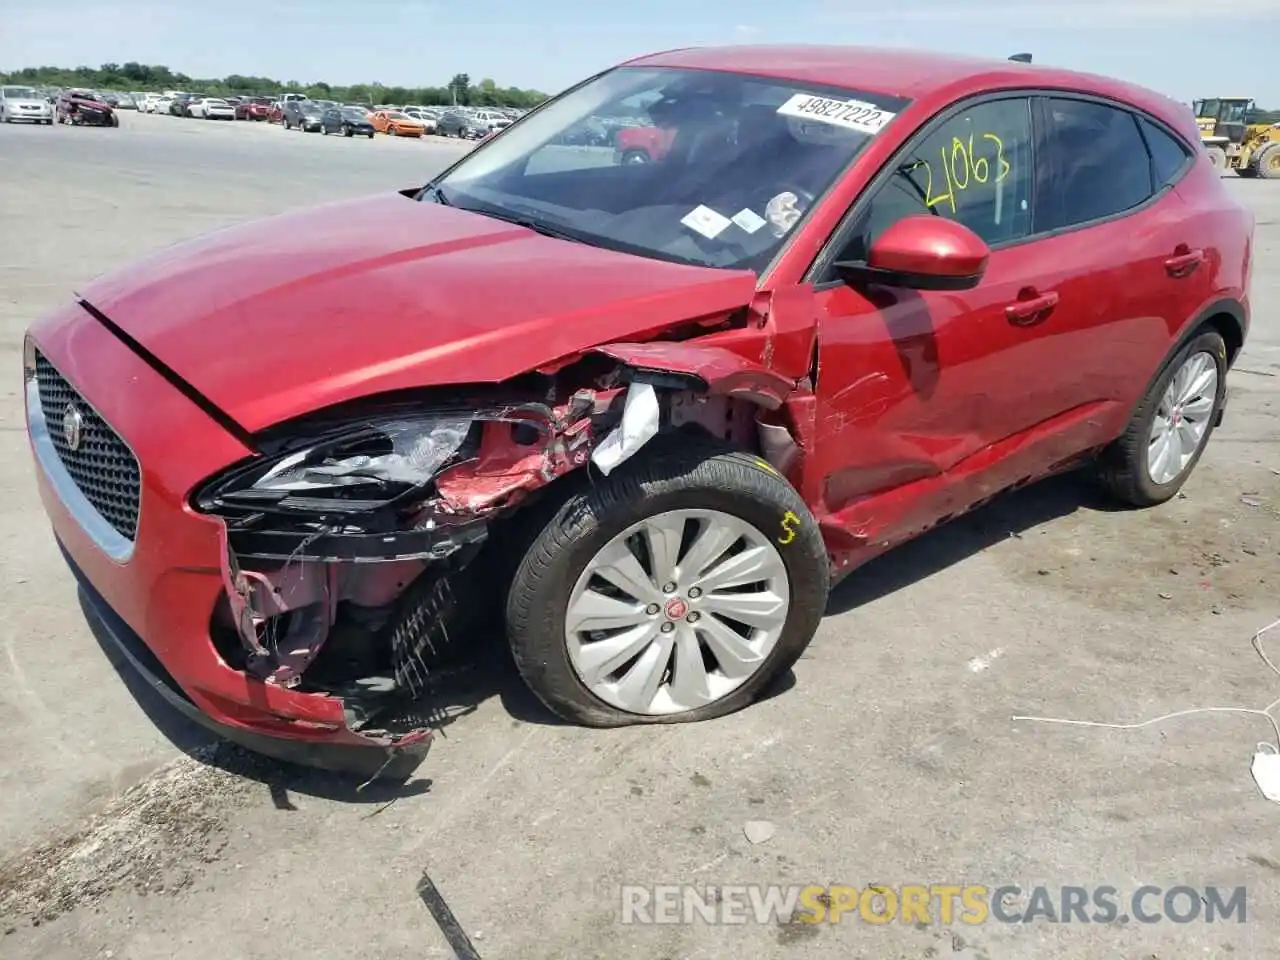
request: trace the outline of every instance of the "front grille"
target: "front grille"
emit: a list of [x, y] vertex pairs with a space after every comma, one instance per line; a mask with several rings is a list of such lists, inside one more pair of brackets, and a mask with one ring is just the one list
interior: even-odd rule
[[[36, 353], [36, 375], [40, 401], [49, 437], [61, 461], [84, 496], [110, 525], [125, 538], [131, 541], [136, 537], [140, 499], [140, 469], [136, 457], [115, 431], [97, 413], [76, 390], [41, 354]], [[81, 439], [77, 449], [72, 452], [64, 424], [68, 411], [79, 410], [81, 418]]]

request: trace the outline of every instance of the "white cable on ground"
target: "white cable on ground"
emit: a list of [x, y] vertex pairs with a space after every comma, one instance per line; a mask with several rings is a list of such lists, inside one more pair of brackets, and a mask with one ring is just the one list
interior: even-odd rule
[[[1182, 710], [1135, 723], [1117, 723], [1035, 716], [1015, 715], [1011, 719], [1066, 725], [1127, 730], [1139, 729], [1176, 718], [1203, 713], [1235, 713], [1265, 717], [1271, 725], [1276, 737], [1276, 750], [1280, 753], [1280, 723], [1271, 711], [1280, 706], [1279, 698], [1263, 709], [1236, 707], [1205, 707]], [[1279, 676], [1280, 671], [1267, 655], [1262, 644], [1262, 638], [1268, 631], [1280, 626], [1280, 618], [1256, 632], [1251, 644], [1267, 666]]]

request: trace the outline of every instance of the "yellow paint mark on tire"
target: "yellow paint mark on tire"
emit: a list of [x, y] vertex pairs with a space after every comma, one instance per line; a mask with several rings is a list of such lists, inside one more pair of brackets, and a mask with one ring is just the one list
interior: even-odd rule
[[800, 524], [801, 520], [795, 513], [788, 511], [783, 515], [781, 522], [781, 527], [783, 531], [783, 535], [778, 538], [777, 542], [781, 545], [786, 545], [793, 541], [796, 537], [797, 533], [796, 527]]

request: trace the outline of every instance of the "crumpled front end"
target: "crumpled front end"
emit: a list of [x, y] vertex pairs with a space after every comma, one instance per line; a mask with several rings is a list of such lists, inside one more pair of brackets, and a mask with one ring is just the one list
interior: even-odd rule
[[[327, 767], [318, 746], [367, 753], [381, 764], [423, 755], [439, 719], [433, 706], [436, 676], [473, 638], [468, 632], [503, 605], [502, 584], [485, 579], [507, 558], [493, 544], [511, 516], [589, 465], [607, 474], [661, 432], [695, 428], [761, 453], [786, 474], [799, 455], [784, 409], [810, 354], [811, 342], [792, 344], [777, 327], [739, 313], [700, 321], [684, 338], [596, 347], [495, 385], [427, 388], [367, 397], [249, 434], [86, 303], [57, 312], [33, 328], [26, 355], [29, 427], [44, 501], [59, 540], [102, 623], [134, 652], [130, 658], [233, 738], [260, 750]], [[306, 748], [290, 752], [262, 746], [281, 741]]]

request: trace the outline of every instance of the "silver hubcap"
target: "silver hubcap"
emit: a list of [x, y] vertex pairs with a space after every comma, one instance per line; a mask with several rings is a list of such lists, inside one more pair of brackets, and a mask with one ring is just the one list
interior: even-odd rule
[[752, 525], [735, 516], [715, 510], [676, 510], [658, 514], [628, 528], [610, 541], [590, 560], [571, 592], [566, 612], [565, 635], [571, 663], [582, 682], [601, 700], [621, 710], [644, 715], [666, 715], [690, 710], [726, 697], [756, 673], [777, 644], [787, 618], [790, 594], [787, 570], [775, 545]]
[[1209, 352], [1199, 352], [1189, 356], [1173, 377], [1154, 416], [1149, 439], [1147, 465], [1149, 476], [1154, 483], [1162, 485], [1171, 482], [1181, 474], [1195, 455], [1206, 437], [1216, 401], [1218, 374], [1215, 358]]

